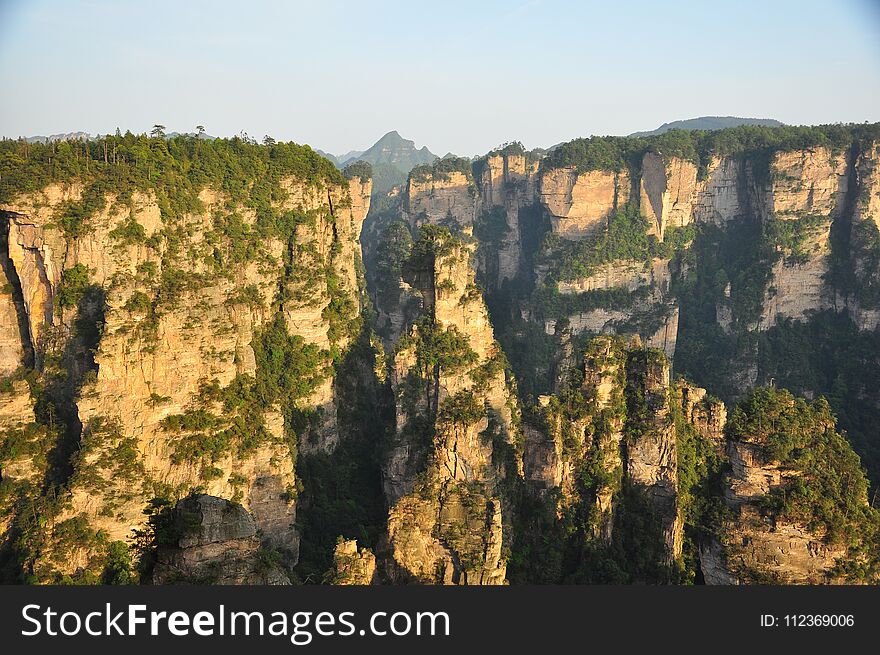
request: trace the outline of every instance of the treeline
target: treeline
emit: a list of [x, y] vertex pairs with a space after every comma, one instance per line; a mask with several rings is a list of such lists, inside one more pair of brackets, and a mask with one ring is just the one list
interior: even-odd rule
[[258, 202], [277, 199], [280, 192], [278, 182], [285, 177], [293, 177], [314, 184], [345, 184], [345, 179], [333, 164], [307, 146], [267, 141], [265, 146], [246, 138], [206, 139], [185, 135], [172, 137], [137, 135], [127, 132], [88, 140], [39, 143], [5, 139], [0, 142], [0, 202], [9, 202], [20, 194], [37, 191], [52, 183], [80, 182], [86, 187], [85, 195], [96, 199], [108, 192], [123, 200], [136, 191], [153, 191], [175, 201], [168, 208], [194, 206], [200, 189], [210, 186], [239, 201], [256, 196]]
[[450, 173], [457, 172], [462, 173], [468, 180], [473, 179], [473, 166], [471, 160], [461, 157], [450, 156], [437, 160], [431, 164], [422, 164], [414, 167], [410, 173], [410, 177], [413, 181], [422, 182], [432, 178], [435, 179], [448, 179]]
[[645, 137], [630, 137], [598, 136], [577, 139], [561, 145], [552, 151], [542, 163], [551, 168], [574, 166], [580, 172], [595, 170], [621, 171], [625, 169], [638, 170], [642, 156], [648, 151], [687, 159], [704, 169], [711, 155], [726, 156], [749, 153], [758, 155], [778, 151], [798, 150], [824, 146], [840, 152], [853, 143], [880, 139], [880, 123], [867, 124], [836, 124], [816, 126], [783, 126], [777, 127], [746, 125], [719, 130], [671, 130], [662, 134]]

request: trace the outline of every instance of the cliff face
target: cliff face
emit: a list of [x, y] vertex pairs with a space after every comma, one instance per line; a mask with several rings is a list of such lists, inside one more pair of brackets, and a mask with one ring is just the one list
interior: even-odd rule
[[668, 226], [683, 227], [693, 221], [693, 208], [698, 194], [697, 167], [692, 162], [675, 157], [665, 158], [655, 153], [649, 152], [642, 157], [640, 188], [640, 205], [643, 215], [650, 221], [650, 230], [662, 241]]
[[[523, 263], [523, 224], [529, 217], [520, 218], [528, 213], [536, 204], [538, 161], [515, 152], [488, 155], [483, 162], [479, 179], [480, 201], [475, 229], [480, 242], [479, 266], [485, 273], [486, 282], [497, 287], [519, 276]], [[534, 246], [527, 244], [526, 248]]]
[[428, 173], [423, 177], [417, 178], [411, 175], [407, 184], [404, 201], [405, 215], [412, 225], [431, 224], [441, 224], [447, 221], [454, 221], [461, 226], [472, 225], [476, 213], [477, 197], [473, 181], [462, 172], [453, 171], [446, 173]]
[[554, 232], [564, 238], [576, 240], [595, 232], [609, 214], [626, 204], [629, 198], [631, 182], [626, 172], [590, 171], [582, 174], [572, 167], [550, 169], [541, 175], [539, 185], [540, 198], [550, 215], [551, 224]]
[[[253, 518], [257, 543], [282, 552], [288, 564], [296, 563], [298, 538], [295, 528], [295, 437], [284, 397], [262, 405], [252, 398], [279, 353], [277, 343], [265, 338], [275, 324], [283, 326], [277, 339], [300, 339], [298, 348], [312, 348], [314, 370], [302, 372], [312, 383], [295, 403], [302, 410], [320, 416], [300, 438], [303, 448], [331, 449], [337, 440], [331, 355], [346, 348], [359, 313], [359, 232], [369, 206], [370, 184], [355, 178], [346, 184], [305, 182], [289, 176], [281, 186], [282, 197], [273, 210], [297, 218], [291, 237], [252, 238], [257, 230], [257, 213], [250, 205], [205, 187], [192, 210], [171, 214], [163, 200], [150, 193], [136, 193], [126, 200], [107, 193], [88, 220], [88, 229], [74, 236], [59, 227], [58, 218], [86, 200], [81, 184], [53, 184], [0, 206], [8, 231], [3, 271], [16, 279], [0, 298], [4, 330], [3, 367], [8, 371], [23, 364], [27, 350], [35, 353], [36, 372], [48, 378], [65, 375], [63, 403], [69, 407], [67, 433], [77, 452], [64, 482], [63, 499], [49, 520], [57, 529], [74, 524], [96, 538], [71, 550], [51, 526], [44, 550], [30, 565], [38, 579], [90, 570], [100, 565], [102, 543], [126, 539], [144, 523], [143, 506], [154, 496], [182, 497], [195, 487], [218, 497], [239, 500]], [[12, 392], [27, 395], [18, 383]], [[8, 337], [23, 334], [23, 343]], [[276, 310], [283, 322], [273, 323]]]

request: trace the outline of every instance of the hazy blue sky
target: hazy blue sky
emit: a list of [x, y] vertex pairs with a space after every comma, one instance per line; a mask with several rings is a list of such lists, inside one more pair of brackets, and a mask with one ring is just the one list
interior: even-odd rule
[[602, 2], [543, 0], [497, 2], [440, 0], [399, 2], [366, 0], [258, 1], [0, 0], [0, 135], [17, 136], [84, 130], [95, 134], [120, 128], [140, 132], [159, 122], [176, 131], [188, 131], [202, 123], [212, 135], [229, 136], [243, 130], [260, 139], [265, 133], [337, 153], [366, 147], [392, 128], [437, 153], [479, 154], [504, 141], [518, 139], [530, 148], [591, 134], [621, 134], [653, 128], [666, 121], [702, 115], [770, 116], [791, 124], [880, 120], [880, 12], [873, 0], [750, 0], [697, 2], [613, 0]]

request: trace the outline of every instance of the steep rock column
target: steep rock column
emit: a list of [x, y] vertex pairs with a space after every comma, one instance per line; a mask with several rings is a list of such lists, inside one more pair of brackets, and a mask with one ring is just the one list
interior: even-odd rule
[[848, 280], [850, 272], [855, 283], [846, 285], [846, 302], [850, 315], [861, 330], [874, 330], [880, 323], [880, 263], [877, 252], [880, 241], [880, 162], [880, 144], [872, 142], [853, 149], [850, 173], [855, 179], [850, 188], [850, 195], [843, 219], [851, 219], [844, 227], [844, 238], [839, 240], [840, 246], [848, 248], [849, 261]]
[[626, 366], [627, 386], [626, 390], [627, 404], [625, 475], [626, 483], [635, 489], [646, 494], [658, 514], [670, 564], [680, 557], [682, 546], [682, 521], [678, 507], [676, 440], [675, 427], [671, 417], [669, 395], [669, 365], [662, 353], [649, 349], [638, 349], [629, 353]]
[[504, 366], [470, 265], [474, 246], [452, 236], [447, 229], [424, 227], [407, 266], [407, 280], [422, 295], [422, 315], [398, 345], [393, 362], [391, 379], [397, 400], [397, 432], [384, 471], [385, 492], [391, 506], [388, 525], [389, 575], [394, 579], [451, 584], [500, 584], [505, 580], [506, 563], [503, 549], [509, 540], [508, 503], [503, 489], [504, 481], [520, 475], [521, 463], [514, 422], [516, 408], [507, 384]]
[[479, 177], [480, 201], [473, 229], [481, 244], [478, 252], [480, 269], [489, 288], [499, 288], [505, 281], [514, 279], [519, 275], [522, 264], [523, 250], [521, 227], [521, 211], [534, 205], [537, 201], [536, 189], [539, 161], [530, 159], [525, 153], [517, 151], [491, 154], [474, 164], [482, 169]]

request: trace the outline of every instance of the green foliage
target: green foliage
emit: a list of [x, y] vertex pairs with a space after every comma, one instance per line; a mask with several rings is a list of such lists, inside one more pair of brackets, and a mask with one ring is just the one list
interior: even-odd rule
[[569, 281], [590, 276], [600, 265], [619, 260], [630, 260], [646, 262], [665, 253], [655, 236], [646, 234], [649, 227], [647, 220], [641, 216], [635, 207], [627, 207], [610, 215], [601, 231], [582, 240], [576, 241], [569, 241], [554, 235], [548, 237], [546, 248], [548, 263], [555, 264], [554, 277], [560, 281]]
[[136, 314], [143, 314], [149, 312], [152, 307], [152, 302], [148, 295], [140, 291], [134, 291], [123, 306], [126, 311]]
[[[98, 180], [86, 189], [79, 200], [70, 200], [60, 205], [55, 211], [53, 218], [68, 238], [78, 238], [90, 231], [89, 220], [92, 215], [103, 210], [106, 206], [106, 200], [105, 195], [110, 188], [105, 180]], [[2, 142], [0, 142], [0, 149], [2, 149]]]
[[128, 544], [122, 541], [114, 541], [109, 544], [105, 567], [102, 574], [101, 583], [111, 585], [126, 585], [137, 584], [138, 578], [132, 562]]
[[464, 371], [478, 362], [478, 357], [471, 347], [467, 336], [461, 334], [455, 325], [442, 329], [428, 319], [423, 319], [418, 324], [415, 337], [406, 336], [399, 341], [399, 349], [412, 347], [416, 351], [417, 367], [423, 379], [430, 379], [435, 374], [450, 375]]
[[146, 232], [143, 226], [131, 217], [126, 221], [122, 223], [109, 232], [110, 236], [116, 239], [123, 245], [127, 246], [146, 243]]
[[89, 286], [89, 269], [81, 263], [76, 265], [63, 271], [57, 293], [57, 299], [60, 306], [64, 308], [69, 308], [76, 307]]
[[465, 427], [476, 423], [485, 416], [485, 408], [477, 400], [473, 393], [468, 391], [463, 391], [446, 399], [440, 407], [437, 416], [437, 422], [438, 426], [452, 427], [457, 426]]
[[867, 498], [868, 484], [859, 459], [843, 435], [835, 430], [835, 419], [827, 402], [823, 397], [811, 403], [791, 395], [788, 391], [771, 388], [758, 388], [749, 393], [731, 414], [726, 428], [730, 438], [756, 444], [761, 448], [766, 462], [777, 462], [782, 467], [796, 473], [788, 481], [764, 498], [764, 508], [775, 515], [804, 524], [808, 529], [824, 533], [827, 542], [847, 545], [853, 548], [873, 547], [880, 527], [880, 514], [868, 506]]
[[158, 496], [151, 499], [142, 512], [146, 517], [146, 524], [141, 528], [132, 531], [130, 552], [137, 556], [136, 568], [141, 580], [149, 579], [156, 561], [157, 550], [161, 547], [177, 546], [180, 535], [179, 528], [174, 519], [174, 502], [166, 497]]
[[668, 247], [670, 251], [669, 256], [689, 246], [693, 241], [696, 236], [697, 228], [696, 224], [692, 223], [682, 227], [671, 225], [666, 228], [664, 236], [664, 245]]
[[282, 314], [278, 313], [273, 321], [256, 334], [252, 344], [257, 362], [257, 372], [255, 392], [256, 397], [262, 406], [267, 407], [279, 400], [295, 400], [308, 396], [326, 376], [325, 364], [327, 356], [316, 345], [306, 342], [301, 336], [289, 334]]
[[549, 168], [558, 168], [570, 166], [575, 166], [580, 173], [595, 170], [620, 171], [626, 168], [628, 164], [628, 159], [633, 153], [640, 141], [624, 137], [591, 137], [584, 139], [577, 139], [563, 144], [554, 149], [545, 160], [543, 165]]
[[432, 179], [437, 180], [448, 180], [451, 173], [456, 172], [463, 174], [469, 180], [473, 180], [473, 166], [470, 160], [459, 157], [452, 156], [437, 160], [432, 164], [422, 164], [415, 167], [410, 171], [410, 179], [417, 182], [424, 182]]
[[[272, 205], [285, 195], [279, 182], [288, 176], [316, 185], [345, 184], [345, 178], [331, 163], [307, 147], [288, 142], [263, 145], [242, 138], [202, 140], [194, 136], [178, 136], [170, 139], [127, 133], [121, 136], [108, 136], [93, 140], [29, 144], [6, 139], [0, 141], [0, 202], [8, 203], [18, 195], [41, 190], [51, 183], [83, 183], [84, 190], [81, 200], [61, 205], [54, 219], [66, 234], [75, 238], [87, 232], [89, 219], [106, 206], [106, 193], [119, 202], [128, 202], [135, 191], [154, 194], [166, 221], [200, 209], [199, 192], [206, 186], [229, 195], [233, 202], [240, 202], [256, 211], [259, 226], [272, 232], [279, 213]], [[126, 236], [140, 237], [132, 232]]]
[[805, 264], [809, 259], [809, 253], [804, 250], [805, 243], [809, 238], [830, 225], [831, 219], [825, 216], [812, 214], [808, 214], [797, 218], [789, 218], [771, 217], [765, 227], [765, 238], [779, 251], [783, 253], [786, 263], [793, 264]]
[[363, 181], [371, 180], [373, 176], [373, 168], [370, 163], [362, 160], [358, 160], [346, 166], [343, 170], [343, 174], [346, 179], [359, 178]]

